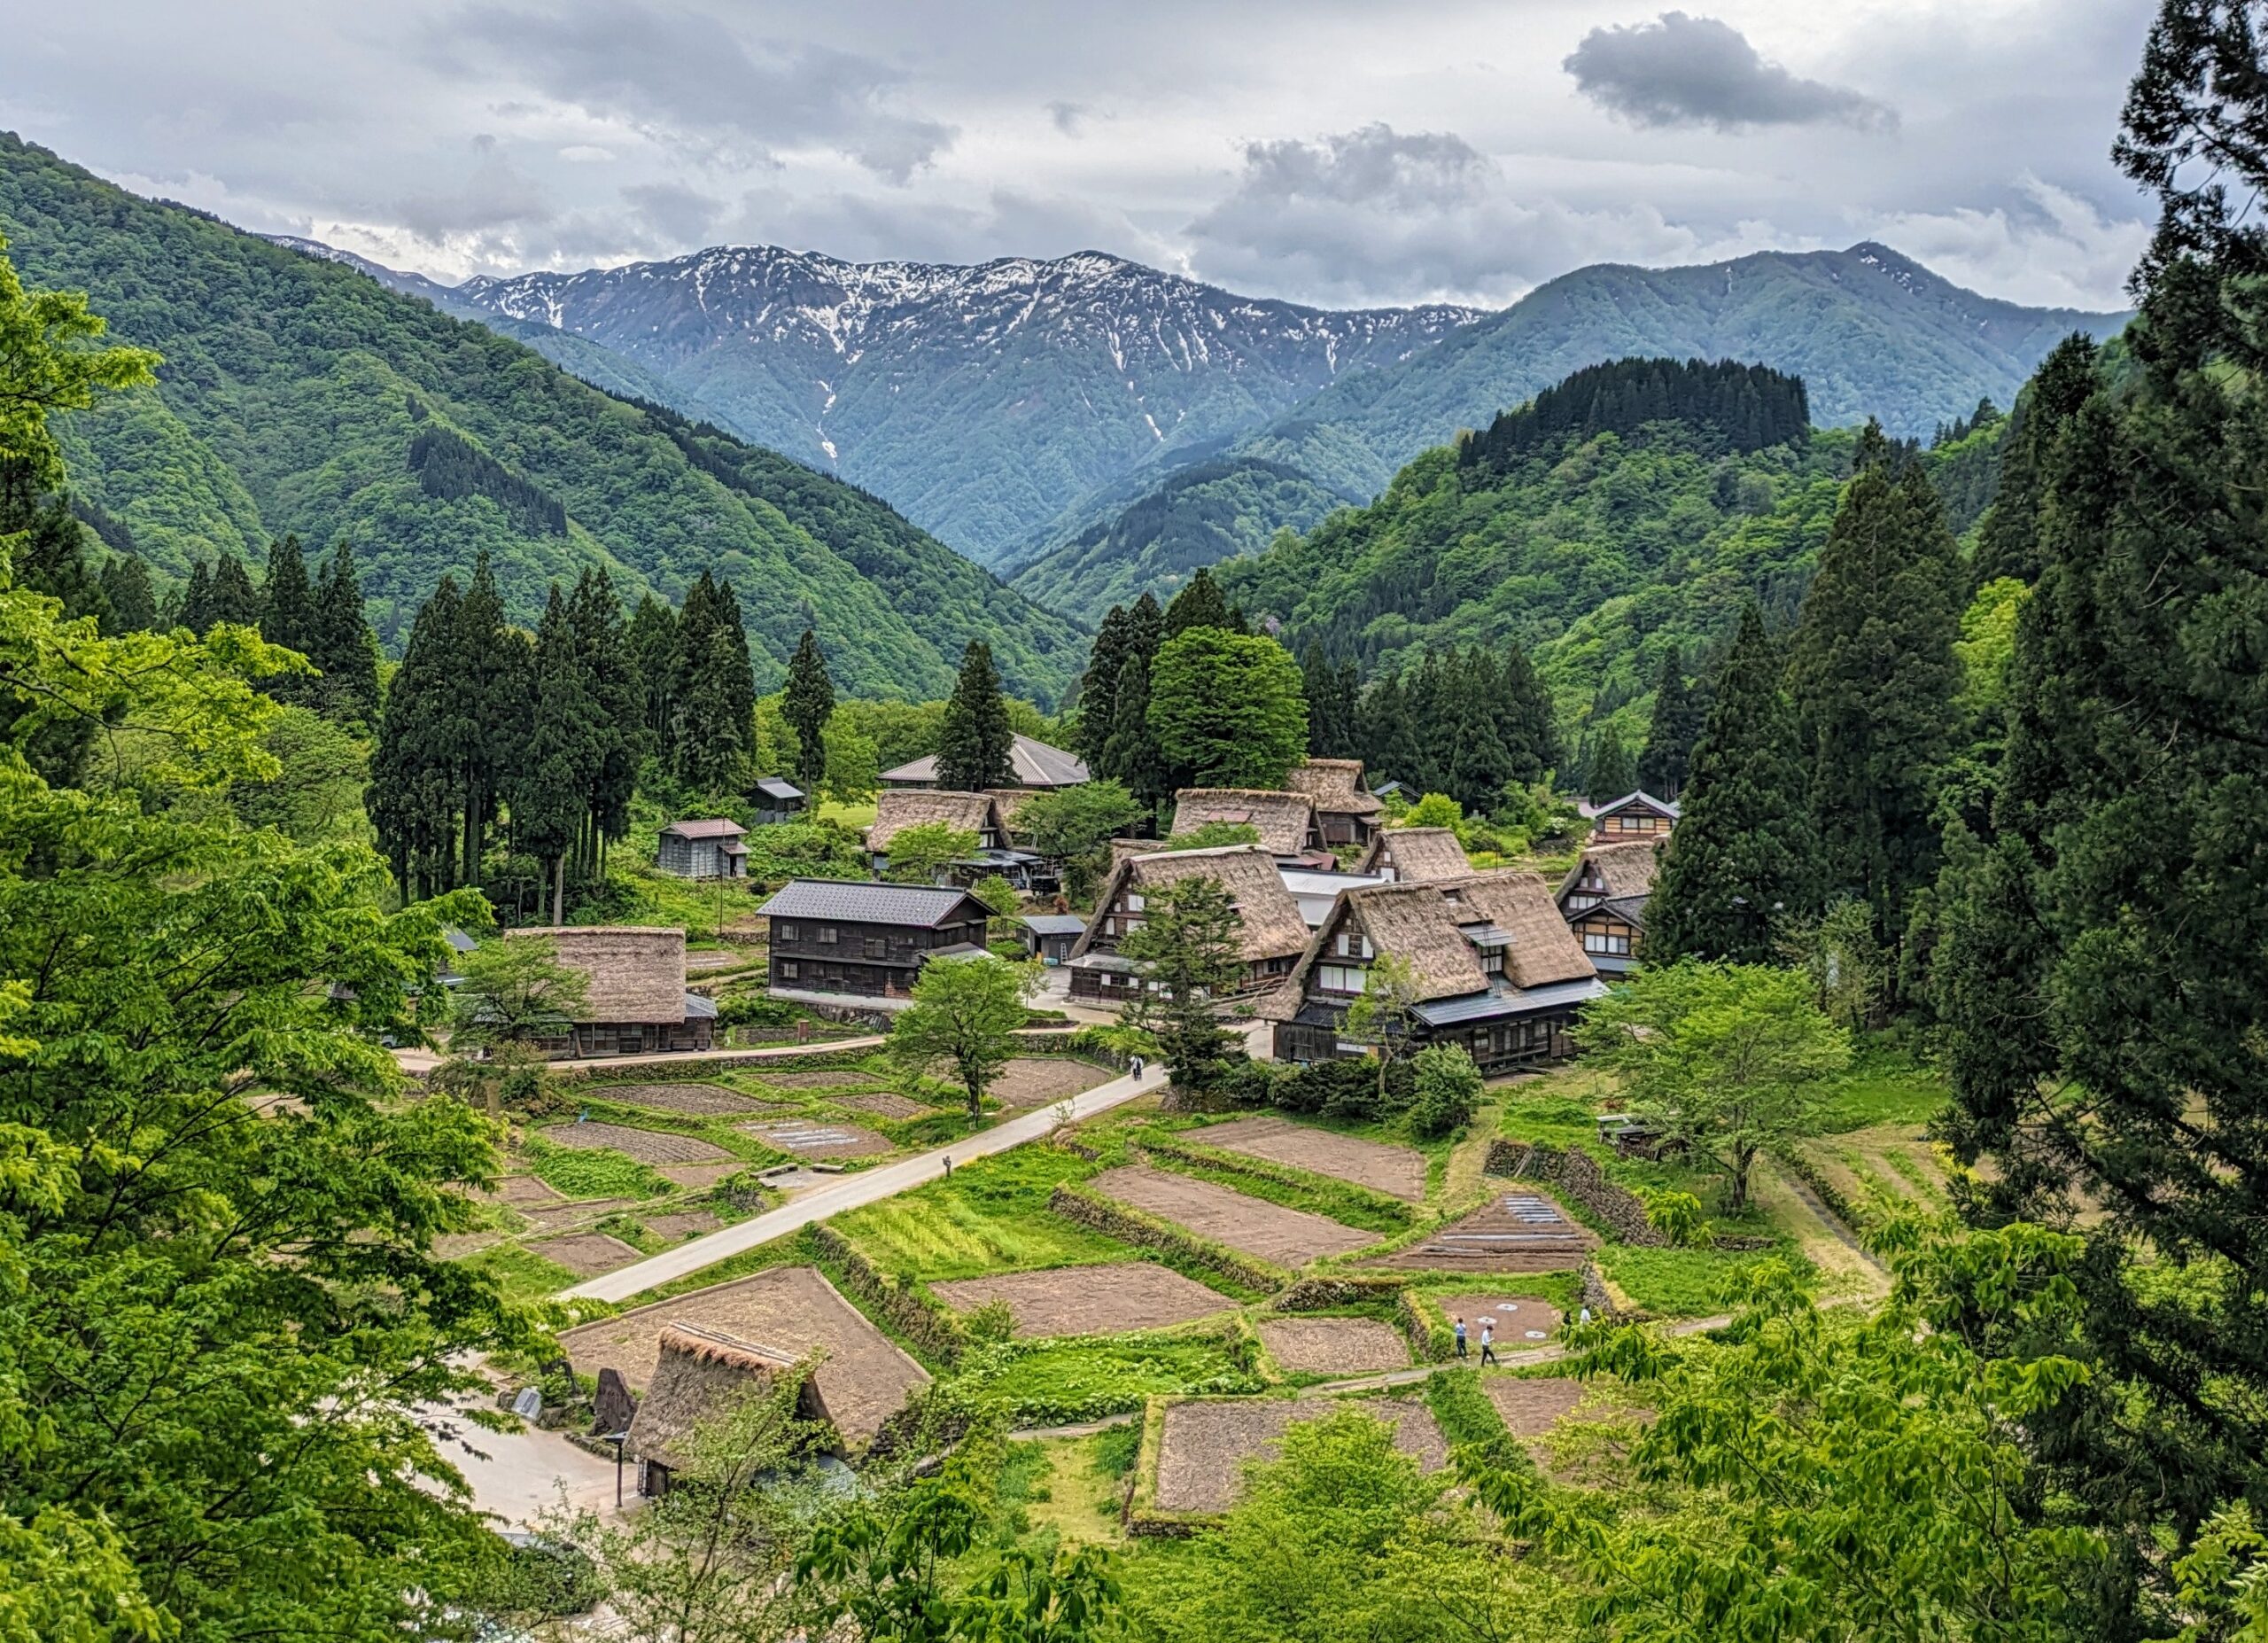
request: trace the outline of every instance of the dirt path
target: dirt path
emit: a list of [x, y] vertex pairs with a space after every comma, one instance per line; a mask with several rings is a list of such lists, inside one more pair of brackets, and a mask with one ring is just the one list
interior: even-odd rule
[[1072, 1119], [1090, 1117], [1143, 1094], [1162, 1091], [1166, 1081], [1161, 1070], [1151, 1069], [1140, 1081], [1123, 1076], [1053, 1106], [1020, 1115], [944, 1147], [850, 1175], [801, 1195], [791, 1203], [579, 1285], [564, 1292], [568, 1296], [623, 1301], [810, 1225], [895, 1195], [939, 1177], [949, 1156], [958, 1163], [1006, 1150], [1051, 1133], [1067, 1109]]
[[[1425, 1364], [1404, 1370], [1367, 1374], [1305, 1387], [1294, 1395], [1301, 1399], [1331, 1397], [1381, 1387], [1391, 1387], [1419, 1382], [1439, 1369], [1454, 1367], [1447, 1364]], [[1563, 1360], [1572, 1355], [1569, 1347], [1557, 1343], [1520, 1351], [1505, 1351], [1499, 1354], [1503, 1368], [1516, 1368]], [[1704, 1318], [1679, 1320], [1665, 1325], [1664, 1333], [1672, 1335], [1691, 1335], [1726, 1326], [1731, 1321], [1730, 1314], [1718, 1314]]]
[[[720, 1048], [705, 1051], [679, 1051], [632, 1055], [565, 1060], [556, 1063], [561, 1069], [672, 1067], [762, 1061], [874, 1048], [888, 1041], [882, 1034], [763, 1048]], [[439, 1065], [446, 1057], [432, 1051], [419, 1048], [394, 1050], [395, 1059], [404, 1072], [420, 1078]]]

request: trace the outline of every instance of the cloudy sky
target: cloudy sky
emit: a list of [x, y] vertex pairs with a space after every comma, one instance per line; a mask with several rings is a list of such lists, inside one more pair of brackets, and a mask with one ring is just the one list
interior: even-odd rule
[[1573, 0], [832, 0], [823, 6], [680, 0], [412, 0], [355, 8], [291, 0], [0, 0], [12, 50], [0, 60], [0, 123], [135, 189], [195, 204], [251, 229], [305, 234], [438, 277], [617, 263], [726, 242], [769, 242], [850, 258], [957, 261], [1102, 248], [1242, 291], [1336, 306], [1444, 298], [1495, 303], [1587, 261], [1703, 261], [1750, 250], [1884, 240], [1966, 285], [2023, 301], [2111, 308], [2146, 234], [2143, 206], [2106, 157], [2152, 6], [2145, 0], [1701, 0], [1689, 12]]

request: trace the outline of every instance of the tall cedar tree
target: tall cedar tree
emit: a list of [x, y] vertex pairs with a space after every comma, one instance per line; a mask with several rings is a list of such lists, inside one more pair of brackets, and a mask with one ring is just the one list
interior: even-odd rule
[[[260, 602], [260, 624], [263, 639], [304, 655], [320, 670], [314, 596], [303, 550], [296, 536], [289, 534], [271, 544]], [[262, 689], [278, 699], [305, 705], [321, 695], [322, 678], [296, 672], [262, 681]]]
[[594, 774], [604, 759], [598, 711], [588, 689], [569, 608], [554, 583], [537, 632], [533, 660], [535, 692], [529, 735], [507, 780], [515, 846], [545, 861], [550, 868], [550, 915], [553, 925], [563, 924], [568, 858], [579, 844]]
[[1950, 915], [1936, 971], [1956, 1102], [1950, 1136], [1960, 1156], [1995, 1163], [1976, 1190], [1984, 1217], [2095, 1215], [2077, 1273], [2095, 1379], [2028, 1424], [2055, 1494], [2128, 1535], [2133, 1552], [2091, 1636], [2171, 1635], [2173, 1564], [2158, 1536], [2187, 1543], [2218, 1503], [2258, 1491], [2268, 1434], [2268, 1084], [2261, 1061], [2268, 1027], [2268, 872], [2262, 868], [2261, 818], [2268, 813], [2268, 693], [2253, 614], [2268, 606], [2258, 479], [2268, 467], [2268, 411], [2256, 390], [2268, 362], [2256, 294], [2268, 269], [2268, 237], [2251, 203], [2268, 184], [2268, 83], [2252, 4], [2166, 0], [2130, 95], [2117, 153], [2128, 175], [2159, 193], [2163, 216], [2135, 282], [2140, 313], [2125, 334], [2132, 379], [2096, 385], [2046, 453], [2039, 581], [2018, 621], [1997, 840]]
[[1497, 711], [1497, 728], [1512, 763], [1511, 780], [1524, 785], [1537, 783], [1561, 763], [1561, 750], [1557, 733], [1555, 707], [1549, 691], [1526, 650], [1514, 642], [1507, 646], [1501, 670], [1502, 691]]
[[967, 645], [955, 688], [946, 705], [940, 728], [937, 759], [937, 785], [944, 789], [975, 791], [1009, 786], [1014, 782], [1012, 758], [1014, 732], [989, 646], [980, 640]]
[[797, 736], [797, 753], [795, 769], [796, 784], [814, 798], [821, 792], [827, 772], [826, 727], [835, 708], [834, 687], [812, 629], [806, 627], [790, 659], [781, 709], [781, 716]]
[[1687, 958], [1755, 964], [1777, 962], [1784, 929], [1817, 910], [1817, 849], [1808, 814], [1791, 705], [1782, 685], [1782, 661], [1752, 603], [1745, 608], [1694, 757], [1679, 822], [1667, 845], [1649, 910], [1644, 954], [1651, 965]]
[[1238, 1055], [1237, 1038], [1220, 1023], [1218, 1002], [1243, 980], [1242, 922], [1231, 896], [1216, 879], [1192, 876], [1148, 893], [1144, 920], [1122, 940], [1122, 954], [1143, 966], [1145, 981], [1127, 1017], [1154, 1037], [1173, 1084], [1186, 1090], [1203, 1090], [1216, 1082], [1222, 1065]]
[[669, 767], [685, 786], [705, 792], [727, 791], [738, 783], [752, 742], [756, 693], [752, 665], [737, 597], [730, 583], [715, 579], [705, 569], [687, 592], [677, 620], [667, 721]]
[[1705, 700], [1687, 684], [1682, 656], [1674, 649], [1666, 654], [1657, 682], [1654, 705], [1644, 748], [1636, 768], [1637, 786], [1658, 797], [1674, 799], [1683, 790], [1694, 747], [1705, 719]]
[[254, 627], [260, 618], [260, 602], [242, 561], [222, 554], [214, 564], [207, 593], [206, 627], [220, 622]]
[[1122, 783], [1149, 814], [1154, 815], [1172, 794], [1171, 779], [1148, 719], [1151, 697], [1149, 664], [1137, 654], [1125, 662], [1115, 695], [1115, 718], [1110, 736], [1106, 744], [1104, 762], [1109, 779]]
[[365, 616], [362, 595], [351, 545], [342, 539], [314, 588], [310, 658], [322, 671], [318, 700], [321, 711], [334, 719], [366, 725], [376, 724], [379, 711], [377, 641]]
[[1861, 467], [1846, 488], [1804, 603], [1790, 650], [1789, 685], [1796, 701], [1812, 806], [1830, 886], [1868, 903], [1880, 944], [1895, 950], [1903, 935], [1908, 899], [1934, 878], [1939, 858], [1939, 830], [1933, 818], [1935, 775], [1949, 756], [1961, 673], [1953, 650], [1962, 604], [1955, 545], [1922, 464], [1910, 462], [1895, 474], [1877, 428], [1860, 441]]
[[1117, 681], [1127, 660], [1131, 618], [1126, 606], [1114, 605], [1100, 622], [1087, 665], [1080, 681], [1077, 700], [1079, 714], [1075, 747], [1089, 765], [1091, 775], [1099, 778], [1108, 774], [1101, 767], [1115, 712]]
[[628, 623], [625, 639], [641, 685], [641, 754], [658, 757], [666, 751], [669, 729], [669, 708], [677, 643], [678, 615], [665, 603], [649, 593], [642, 596]]
[[454, 785], [439, 758], [445, 695], [454, 659], [453, 643], [462, 594], [453, 576], [445, 575], [413, 619], [403, 658], [388, 691], [372, 757], [366, 806], [380, 846], [391, 860], [396, 880], [406, 899], [435, 894], [460, 884], [454, 867]]
[[153, 631], [159, 615], [153, 588], [145, 565], [138, 557], [117, 553], [105, 561], [99, 578], [104, 604], [100, 627], [105, 637], [128, 633]]
[[1301, 658], [1303, 688], [1309, 705], [1309, 753], [1318, 758], [1360, 757], [1356, 717], [1356, 679], [1352, 666], [1334, 666], [1317, 643], [1310, 642]]
[[1492, 653], [1477, 646], [1468, 659], [1461, 654], [1453, 659], [1451, 669], [1458, 682], [1447, 692], [1446, 707], [1451, 717], [1441, 763], [1448, 791], [1470, 811], [1480, 814], [1499, 806], [1506, 786], [1517, 774], [1514, 758], [1503, 736], [1503, 681]]
[[1170, 640], [1193, 628], [1209, 627], [1241, 633], [1245, 626], [1240, 614], [1231, 611], [1208, 568], [1200, 568], [1164, 610], [1161, 640]]
[[1629, 794], [1636, 785], [1636, 770], [1617, 728], [1611, 722], [1604, 726], [1591, 740], [1584, 771], [1584, 793], [1595, 804], [1604, 804]]
[[460, 884], [479, 883], [490, 829], [497, 818], [502, 788], [524, 747], [531, 717], [532, 649], [525, 631], [509, 625], [487, 553], [482, 551], [456, 614], [440, 728], [440, 752], [457, 781], [461, 833]]
[[201, 636], [211, 626], [211, 570], [206, 560], [193, 559], [189, 575], [169, 602], [163, 619], [167, 629], [180, 627]]
[[2094, 389], [2098, 345], [2085, 334], [2074, 334], [2050, 352], [2022, 393], [2000, 443], [1998, 482], [1993, 502], [1980, 521], [1970, 569], [1971, 585], [1978, 587], [2003, 576], [2031, 584], [2040, 572], [2043, 551], [2039, 538], [2041, 506], [2046, 495], [2047, 457], [2068, 424]]
[[1398, 781], [1410, 789], [1422, 787], [1418, 773], [1422, 759], [1409, 691], [1399, 675], [1389, 674], [1375, 681], [1362, 697], [1357, 717], [1360, 748], [1368, 775], [1376, 782]]
[[586, 768], [585, 810], [574, 869], [584, 881], [602, 876], [606, 846], [626, 837], [643, 741], [640, 728], [645, 703], [645, 686], [631, 645], [620, 603], [605, 568], [581, 572], [568, 606], [581, 681], [596, 714], [593, 758]]

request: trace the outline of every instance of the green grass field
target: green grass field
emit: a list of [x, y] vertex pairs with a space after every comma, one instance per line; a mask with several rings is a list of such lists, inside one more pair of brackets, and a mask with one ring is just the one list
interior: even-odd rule
[[1136, 1253], [1127, 1246], [1054, 1215], [1047, 1207], [1049, 1195], [1060, 1181], [1082, 1180], [1096, 1167], [1074, 1155], [1045, 1145], [1030, 1145], [957, 1168], [951, 1177], [841, 1217], [832, 1224], [883, 1270], [907, 1280], [928, 1281], [983, 1275], [986, 1273], [1129, 1259]]

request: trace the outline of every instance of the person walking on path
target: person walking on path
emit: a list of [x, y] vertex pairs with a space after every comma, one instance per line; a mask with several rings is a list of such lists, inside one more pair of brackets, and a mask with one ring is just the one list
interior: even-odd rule
[[1493, 1351], [1493, 1320], [1485, 1318], [1481, 1323], [1480, 1363], [1481, 1367], [1495, 1365], [1501, 1366]]
[[1143, 1057], [1137, 1055], [1130, 1058], [1129, 1068], [1130, 1077], [1138, 1083], [1142, 1078], [1146, 1069], [1146, 1063]]
[[943, 1164], [943, 1171], [944, 1177], [949, 1179], [952, 1171], [952, 1162], [949, 1154], [944, 1156]]
[[1455, 1355], [1459, 1361], [1464, 1360], [1468, 1357], [1467, 1331], [1465, 1323], [1460, 1315], [1454, 1321]]

